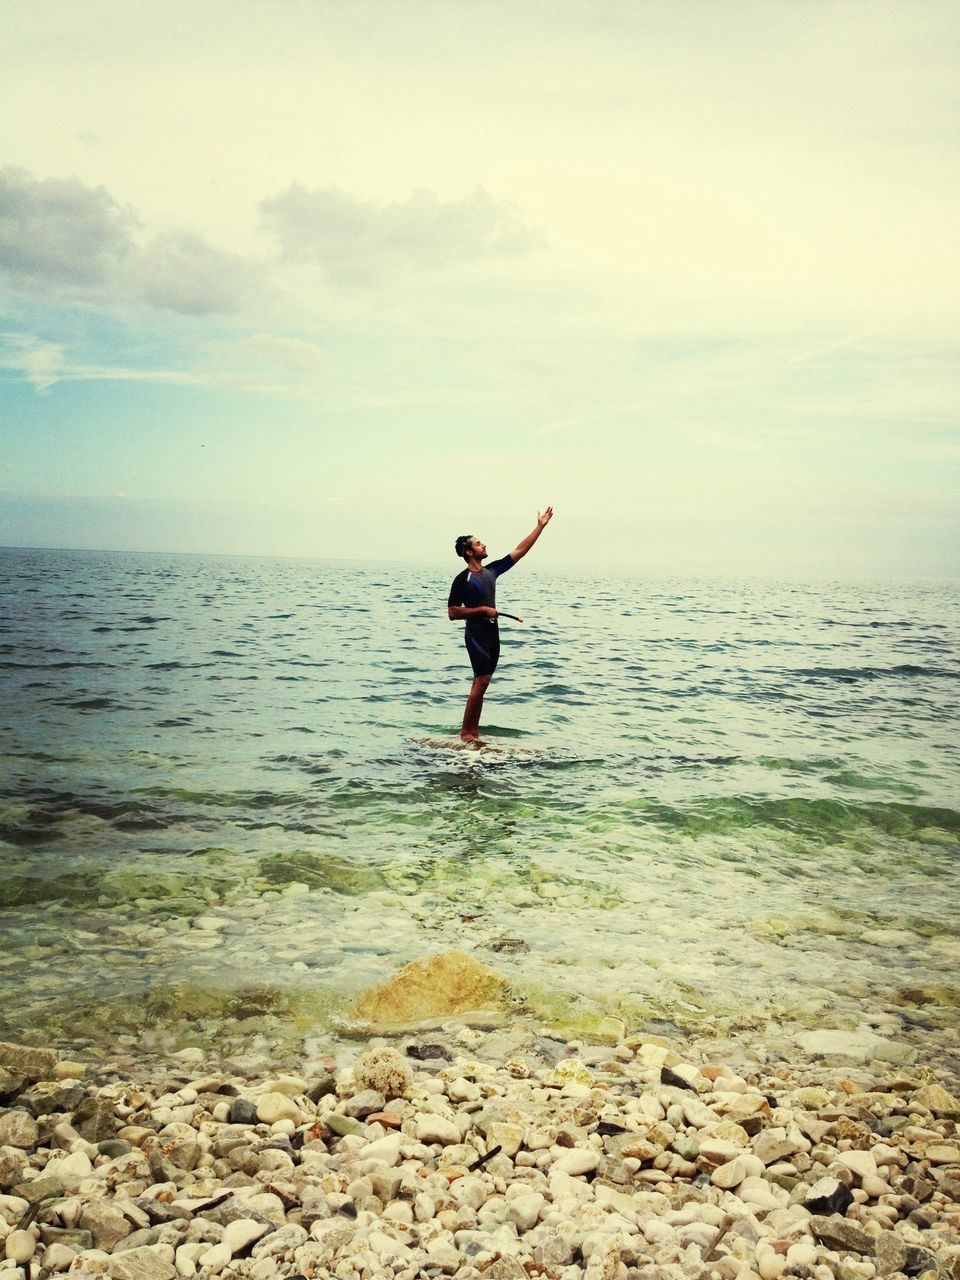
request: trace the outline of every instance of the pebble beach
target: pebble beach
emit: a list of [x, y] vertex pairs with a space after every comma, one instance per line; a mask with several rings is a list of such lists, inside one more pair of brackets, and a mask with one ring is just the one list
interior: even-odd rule
[[[0, 1043], [0, 1271], [11, 1280], [67, 1274], [81, 1280], [173, 1280], [179, 1276], [364, 1280], [448, 1277], [465, 1280], [779, 1280], [871, 1280], [878, 1276], [960, 1280], [960, 1100], [957, 1079], [847, 1052], [792, 1064], [747, 1047], [728, 1063], [689, 1045], [611, 1024], [606, 1044], [568, 1040], [536, 1027], [492, 1027], [479, 1015], [449, 1017], [415, 1035], [398, 1032], [305, 1058], [277, 1073], [252, 1059], [213, 1061], [200, 1044], [148, 1062], [135, 1051], [84, 1063], [43, 1047]], [[466, 956], [437, 957], [437, 983], [453, 964], [460, 993], [481, 994], [496, 977]], [[430, 978], [427, 961], [371, 994], [382, 1010], [396, 1012], [405, 986]]]

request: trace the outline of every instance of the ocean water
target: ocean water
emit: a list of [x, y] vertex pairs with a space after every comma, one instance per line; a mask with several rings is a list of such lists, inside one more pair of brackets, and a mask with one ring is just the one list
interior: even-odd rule
[[438, 950], [463, 949], [507, 974], [516, 1004], [508, 1017], [590, 1034], [610, 1025], [801, 1052], [831, 1028], [881, 1044], [881, 1052], [957, 1066], [960, 868], [960, 589], [956, 583], [703, 581], [555, 575], [529, 559], [500, 581], [499, 604], [527, 621], [501, 624], [503, 655], [485, 705], [482, 750], [453, 747], [470, 676], [459, 625], [446, 621], [446, 593], [457, 566], [9, 550], [1, 552], [0, 1035], [97, 1050], [119, 1035], [153, 1047], [351, 1034], [351, 1002], [406, 961]]

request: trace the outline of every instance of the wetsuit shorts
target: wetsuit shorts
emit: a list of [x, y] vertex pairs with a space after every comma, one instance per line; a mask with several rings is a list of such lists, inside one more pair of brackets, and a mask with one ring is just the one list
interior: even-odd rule
[[500, 654], [499, 630], [495, 620], [485, 619], [482, 627], [467, 628], [465, 632], [465, 643], [475, 676], [492, 676], [496, 668]]

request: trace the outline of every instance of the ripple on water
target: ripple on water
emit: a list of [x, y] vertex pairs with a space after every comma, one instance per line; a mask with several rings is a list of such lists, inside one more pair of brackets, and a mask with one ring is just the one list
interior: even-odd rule
[[[959, 957], [952, 913], [958, 882], [958, 668], [948, 642], [958, 612], [955, 586], [645, 583], [537, 576], [525, 568], [502, 585], [528, 625], [511, 633], [488, 696], [482, 750], [435, 748], [417, 738], [455, 739], [469, 680], [460, 637], [443, 616], [449, 575], [410, 566], [390, 570], [304, 562], [7, 552], [14, 606], [3, 624], [0, 837], [4, 842], [2, 924], [12, 947], [0, 963], [0, 1006], [25, 1029], [55, 1009], [63, 1039], [99, 1028], [167, 1021], [229, 1037], [231, 1019], [272, 1028], [324, 1024], [356, 991], [424, 952], [459, 946], [490, 958], [510, 976], [518, 1015], [582, 1027], [613, 1012], [637, 1026], [762, 1035], [771, 1026], [854, 1025], [866, 1015], [947, 1032], [958, 1020], [946, 993]], [[422, 613], [425, 593], [439, 602], [436, 623]], [[264, 983], [260, 997], [247, 992], [251, 971]]]

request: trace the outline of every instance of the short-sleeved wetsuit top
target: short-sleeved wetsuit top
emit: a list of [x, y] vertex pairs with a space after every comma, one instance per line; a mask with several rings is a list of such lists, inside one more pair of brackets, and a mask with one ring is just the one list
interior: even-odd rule
[[[483, 567], [479, 571], [463, 570], [453, 581], [448, 600], [448, 606], [472, 608], [482, 606], [495, 607], [496, 583], [498, 577], [513, 567], [513, 560], [509, 554], [501, 559]], [[500, 647], [497, 621], [484, 615], [466, 619], [465, 643], [475, 675], [492, 675], [498, 662]]]

